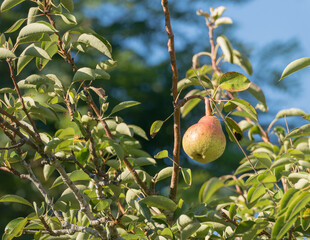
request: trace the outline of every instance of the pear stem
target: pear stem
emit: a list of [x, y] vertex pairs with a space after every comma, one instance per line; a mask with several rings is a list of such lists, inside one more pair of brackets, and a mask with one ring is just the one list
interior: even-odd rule
[[208, 97], [204, 97], [205, 105], [205, 115], [208, 116], [212, 116], [211, 110], [210, 101]]

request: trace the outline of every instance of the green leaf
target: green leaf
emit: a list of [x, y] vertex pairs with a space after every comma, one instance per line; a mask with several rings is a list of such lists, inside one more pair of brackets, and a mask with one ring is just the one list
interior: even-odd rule
[[132, 136], [132, 134], [129, 128], [126, 123], [121, 123], [117, 125], [116, 130], [117, 132], [125, 135]]
[[[76, 181], [89, 181], [90, 179], [89, 175], [84, 172], [83, 170], [79, 169], [80, 170], [76, 170], [71, 173], [68, 174], [68, 175], [72, 182]], [[60, 185], [63, 184], [63, 180], [61, 176], [59, 176], [53, 183], [51, 187], [49, 188], [51, 189]]]
[[280, 158], [276, 160], [272, 163], [271, 168], [272, 169], [276, 168], [277, 167], [284, 166], [288, 164], [291, 164], [293, 161], [289, 158]]
[[34, 22], [35, 20], [36, 15], [37, 17], [37, 13], [39, 9], [39, 7], [33, 7], [29, 8], [27, 19], [27, 25], [28, 25]]
[[35, 22], [37, 23], [32, 23], [28, 25], [27, 25], [21, 29], [17, 38], [18, 43], [24, 43], [34, 41], [38, 41], [38, 40], [41, 35], [42, 38], [42, 34], [46, 33], [48, 34], [56, 32], [49, 24], [42, 22]]
[[222, 51], [224, 56], [225, 61], [230, 62], [228, 63], [233, 63], [233, 49], [229, 41], [226, 36], [222, 35], [218, 37], [217, 38], [217, 42], [221, 48]]
[[264, 108], [259, 108], [263, 111], [266, 112], [268, 109], [268, 105], [267, 107], [265, 96], [263, 92], [260, 87], [255, 84], [252, 81], [248, 89], [246, 90], [255, 97], [263, 107]]
[[203, 76], [200, 77], [201, 81], [196, 77], [181, 79], [183, 80], [178, 81], [177, 87], [177, 91], [179, 92], [190, 86], [194, 86], [192, 85], [198, 86], [202, 86], [201, 83], [202, 81], [203, 86], [208, 89], [213, 89], [213, 87], [212, 83], [207, 77]]
[[[234, 120], [229, 117], [226, 117], [225, 120], [225, 128], [227, 133], [228, 133], [230, 141], [235, 142], [237, 141], [234, 139], [236, 138], [238, 142], [239, 140], [240, 142], [243, 138], [243, 133], [239, 126]], [[233, 132], [234, 136], [233, 136], [231, 132]], [[228, 127], [231, 129], [231, 131], [229, 130]], [[235, 138], [233, 137], [235, 136]]]
[[6, 33], [11, 33], [19, 29], [21, 25], [25, 22], [26, 18], [22, 18], [22, 19], [17, 20], [9, 29], [4, 32]]
[[[200, 98], [195, 98], [188, 101], [182, 106], [180, 110], [182, 115], [182, 117], [184, 117], [195, 107], [196, 107], [201, 100]], [[193, 95], [197, 95], [201, 96], [205, 95], [205, 91], [202, 91], [198, 89], [193, 89], [186, 94], [184, 98], [186, 98]]]
[[310, 66], [310, 58], [308, 57], [304, 57], [306, 58], [301, 58], [294, 61], [287, 65], [283, 72], [282, 73], [281, 77], [279, 81], [283, 79], [291, 74], [308, 66]]
[[138, 157], [140, 158], [136, 158], [134, 162], [134, 166], [139, 166], [154, 165], [156, 164], [156, 160], [152, 158], [148, 157]]
[[45, 164], [43, 168], [43, 175], [45, 180], [47, 181], [54, 171], [55, 169], [55, 167], [51, 165]]
[[14, 237], [18, 237], [22, 235], [23, 231], [23, 230], [28, 222], [28, 220], [29, 219], [20, 217], [21, 218], [17, 218], [9, 222], [5, 228], [5, 232], [3, 236], [2, 237], [3, 240], [10, 240], [14, 238]]
[[235, 203], [231, 203], [230, 207], [229, 208], [229, 217], [230, 219], [234, 219], [235, 216], [237, 212], [237, 207]]
[[293, 130], [286, 135], [284, 140], [286, 140], [292, 138], [304, 136], [310, 135], [310, 124], [306, 124], [301, 127], [293, 129]]
[[111, 47], [109, 43], [103, 38], [100, 36], [96, 34], [90, 34], [84, 33], [80, 35], [77, 41], [80, 43], [82, 43], [86, 44], [86, 45], [96, 49], [111, 59], [112, 58], [111, 51]]
[[189, 224], [185, 227], [182, 229], [181, 234], [181, 239], [187, 239], [192, 235], [200, 228], [201, 224], [197, 221], [194, 222]]
[[72, 12], [74, 8], [74, 5], [73, 0], [59, 0], [61, 1], [61, 5], [67, 10], [70, 12]]
[[79, 69], [78, 69], [76, 73], [74, 74], [73, 78], [73, 82], [78, 82], [82, 81], [95, 80], [95, 73], [94, 69], [92, 69], [87, 67], [83, 67]]
[[181, 172], [184, 180], [187, 185], [191, 185], [192, 183], [192, 176], [191, 169], [189, 168], [181, 168]]
[[233, 63], [240, 66], [247, 74], [252, 75], [253, 71], [251, 63], [247, 57], [235, 49], [233, 49]]
[[234, 98], [235, 99], [231, 99], [229, 102], [234, 104], [238, 106], [246, 112], [251, 118], [252, 119], [256, 121], [258, 121], [258, 119], [256, 111], [253, 106], [252, 106], [246, 101], [242, 99]]
[[247, 196], [247, 201], [248, 203], [252, 203], [256, 200], [262, 197], [266, 192], [266, 190], [264, 186], [262, 185], [264, 184], [260, 184], [257, 186], [252, 186], [249, 190]]
[[15, 195], [5, 195], [0, 198], [0, 202], [12, 202], [19, 203], [30, 206], [31, 208], [32, 206], [32, 204], [30, 202], [23, 198], [19, 196]]
[[306, 115], [306, 113], [300, 109], [294, 108], [290, 108], [292, 109], [286, 109], [278, 112], [276, 116], [276, 119], [287, 117], [294, 116], [302, 116]]
[[292, 199], [289, 203], [287, 211], [286, 210], [285, 220], [288, 221], [292, 219], [299, 214], [301, 210], [303, 210], [309, 202], [310, 200], [310, 192], [303, 192], [296, 198]]
[[199, 201], [204, 203], [208, 203], [211, 199], [211, 198], [214, 194], [217, 191], [224, 186], [223, 182], [217, 178], [215, 177], [212, 178], [208, 180], [208, 181], [204, 183], [199, 192]]
[[71, 25], [76, 25], [77, 23], [77, 21], [74, 15], [67, 13], [61, 13], [63, 14], [58, 14], [56, 15], [60, 16], [65, 23]]
[[159, 159], [167, 158], [169, 155], [168, 156], [168, 151], [167, 150], [163, 150], [159, 152], [154, 156], [154, 158]]
[[34, 57], [32, 56], [23, 56], [18, 58], [17, 67], [17, 74], [19, 74], [23, 69]]
[[8, 10], [26, 0], [4, 0], [1, 5], [1, 11], [3, 12]]
[[161, 128], [164, 122], [165, 121], [160, 120], [156, 120], [151, 126], [150, 131], [151, 138], [154, 138]]
[[276, 221], [273, 227], [271, 235], [271, 239], [279, 240], [288, 232], [291, 227], [295, 222], [297, 219], [297, 217], [290, 219], [292, 220], [286, 221], [284, 216], [280, 216]]
[[220, 79], [219, 82], [219, 87], [229, 91], [243, 91], [249, 88], [249, 87], [251, 83], [249, 79], [247, 77], [240, 73], [236, 72], [228, 72], [224, 74], [223, 74]]
[[115, 106], [112, 110], [110, 114], [111, 115], [117, 112], [130, 107], [135, 106], [140, 104], [140, 102], [134, 101], [126, 101], [122, 102]]
[[29, 45], [21, 54], [20, 57], [26, 56], [24, 55], [31, 56], [51, 60], [51, 58], [47, 52], [43, 49], [39, 47], [34, 45], [35, 44], [33, 44]]
[[218, 26], [224, 24], [232, 24], [233, 22], [231, 18], [227, 17], [220, 17], [222, 18], [218, 18], [214, 23], [215, 26]]
[[249, 220], [247, 221], [242, 221], [237, 227], [235, 231], [236, 234], [239, 234], [244, 233], [250, 230], [255, 224], [255, 222]]
[[157, 182], [166, 178], [170, 177], [172, 174], [173, 167], [166, 167], [159, 171], [156, 179], [155, 182]]
[[177, 206], [174, 201], [164, 196], [156, 195], [152, 195], [154, 196], [148, 196], [139, 201], [143, 203], [144, 203], [150, 207], [156, 207], [162, 209], [171, 210], [169, 211], [174, 211], [177, 207]]
[[135, 125], [128, 125], [129, 128], [133, 130], [135, 134], [145, 139], [145, 140], [149, 140], [147, 136], [145, 131], [140, 127]]
[[16, 58], [15, 54], [11, 51], [9, 49], [1, 48], [0, 49], [0, 59], [12, 58]]
[[254, 152], [253, 154], [258, 161], [267, 168], [270, 168], [272, 164], [272, 162], [268, 154], [264, 152]]

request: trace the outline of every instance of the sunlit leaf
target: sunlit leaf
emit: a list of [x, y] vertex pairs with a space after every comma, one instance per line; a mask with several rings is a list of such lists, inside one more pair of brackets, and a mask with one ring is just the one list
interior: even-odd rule
[[135, 134], [145, 139], [145, 140], [149, 140], [147, 136], [145, 131], [140, 127], [135, 125], [128, 125], [129, 128], [133, 130]]
[[222, 51], [224, 56], [224, 59], [230, 63], [233, 63], [233, 49], [229, 41], [226, 36], [222, 35], [218, 37], [217, 38], [217, 42], [221, 48]]
[[306, 115], [306, 113], [300, 109], [294, 108], [290, 108], [292, 109], [287, 109], [279, 111], [276, 116], [276, 119], [287, 117], [294, 116], [302, 116]]
[[0, 49], [0, 59], [12, 58], [16, 58], [15, 54], [11, 51], [9, 49], [1, 48]]
[[287, 65], [283, 72], [282, 73], [280, 80], [281, 80], [293, 73], [306, 67], [310, 66], [310, 59], [309, 57], [305, 57], [296, 60]]
[[159, 120], [155, 120], [157, 121], [153, 122], [152, 126], [151, 124], [150, 133], [151, 137], [154, 138], [157, 133], [158, 133], [162, 126], [164, 122], [165, 121]]
[[6, 33], [11, 33], [19, 29], [21, 25], [25, 22], [26, 18], [22, 18], [22, 19], [17, 20], [9, 29], [4, 32]]
[[135, 106], [140, 104], [140, 102], [134, 101], [126, 101], [122, 102], [115, 106], [112, 110], [110, 114], [111, 115], [117, 112], [130, 107]]
[[219, 82], [219, 86], [224, 89], [230, 91], [243, 91], [249, 88], [249, 87], [251, 83], [249, 79], [247, 77], [240, 73], [236, 72], [228, 72], [224, 74], [223, 74], [220, 79]]
[[173, 167], [166, 167], [159, 171], [157, 177], [155, 181], [157, 182], [166, 178], [170, 177], [172, 174]]
[[[234, 120], [229, 117], [226, 117], [225, 120], [225, 128], [227, 133], [228, 133], [230, 141], [235, 142], [236, 142], [235, 138], [238, 140], [236, 141], [241, 141], [243, 138], [243, 133], [239, 126]], [[229, 129], [230, 127], [230, 131]], [[232, 130], [232, 134], [231, 132]]]
[[32, 44], [30, 45], [22, 52], [20, 56], [22, 57], [26, 55], [29, 56], [37, 57], [40, 58], [44, 58], [50, 60], [51, 60], [51, 58], [47, 52], [43, 49], [39, 47], [34, 45], [35, 44]]
[[30, 206], [31, 208], [32, 206], [32, 204], [30, 202], [23, 198], [17, 195], [5, 195], [0, 198], [0, 202], [11, 202], [18, 203]]
[[27, 25], [21, 29], [17, 38], [18, 43], [22, 43], [34, 41], [38, 41], [39, 38], [40, 40], [40, 36], [42, 37], [44, 33], [53, 33], [57, 31], [53, 29], [53, 28], [46, 23], [40, 22], [35, 22], [37, 23], [32, 23], [28, 25]]
[[289, 139], [291, 138], [305, 136], [310, 135], [310, 124], [305, 124], [307, 125], [304, 125], [298, 128], [296, 128], [289, 132], [285, 137], [285, 139]]
[[255, 85], [252, 81], [248, 89], [246, 90], [255, 97], [263, 107], [264, 108], [259, 108], [263, 111], [266, 112], [268, 109], [268, 105], [267, 107], [265, 96], [263, 92], [260, 87], [259, 88], [256, 84]]
[[175, 210], [177, 206], [174, 201], [164, 196], [156, 195], [152, 195], [154, 196], [148, 196], [139, 201], [143, 203], [144, 203], [150, 207], [156, 207], [162, 209], [170, 210], [173, 211]]
[[240, 66], [243, 70], [244, 69], [247, 74], [252, 75], [253, 71], [251, 63], [247, 57], [243, 54], [238, 51], [239, 50], [233, 49], [233, 63]]
[[23, 69], [34, 57], [32, 56], [25, 56], [27, 55], [20, 57], [18, 58], [17, 67], [17, 74], [19, 74]]
[[202, 76], [201, 75], [200, 80], [196, 77], [181, 79], [183, 80], [178, 81], [177, 88], [177, 90], [178, 92], [187, 88], [187, 87], [195, 85], [196, 86], [203, 86], [208, 89], [213, 89], [213, 87], [212, 83], [209, 79], [204, 76]]
[[8, 10], [26, 0], [4, 0], [1, 5], [1, 11], [3, 12]]
[[242, 109], [247, 113], [248, 113], [251, 118], [252, 119], [256, 121], [258, 121], [258, 119], [256, 111], [251, 104], [246, 101], [242, 99], [235, 98], [228, 101], [238, 106]]
[[111, 47], [109, 43], [103, 38], [100, 36], [96, 34], [90, 34], [84, 33], [80, 35], [77, 41], [81, 43], [83, 43], [96, 49], [105, 55], [110, 58], [112, 58], [111, 51]]
[[77, 82], [91, 80], [95, 80], [95, 73], [94, 69], [92, 69], [87, 67], [83, 67], [79, 69], [78, 70], [74, 75], [73, 80], [73, 82]]
[[[79, 169], [80, 170], [76, 170], [71, 173], [68, 174], [69, 177], [71, 181], [89, 181], [90, 179], [89, 175], [84, 172], [83, 170]], [[53, 183], [51, 187], [49, 188], [53, 188], [58, 186], [64, 183], [62, 178], [60, 175]]]
[[294, 223], [296, 219], [293, 220], [293, 219], [289, 222], [285, 221], [285, 220], [284, 216], [280, 216], [276, 221], [274, 226], [273, 227], [271, 236], [273, 240], [274, 239], [277, 240], [282, 238], [293, 224]]
[[289, 202], [288, 208], [285, 215], [285, 220], [288, 221], [292, 219], [297, 215], [298, 215], [301, 210], [306, 207], [310, 200], [310, 192], [302, 192], [300, 195]]
[[199, 192], [199, 198], [200, 202], [206, 203], [210, 201], [214, 193], [224, 186], [223, 182], [217, 178], [215, 177], [212, 178], [208, 180], [208, 181], [204, 183]]
[[5, 232], [3, 236], [2, 237], [3, 240], [10, 240], [16, 237], [22, 236], [23, 230], [28, 222], [28, 220], [29, 219], [20, 217], [21, 218], [17, 218], [9, 222], [5, 228]]
[[[188, 101], [182, 106], [180, 110], [182, 115], [182, 117], [184, 117], [195, 107], [196, 107], [201, 100], [200, 98], [195, 98]], [[197, 89], [194, 89], [189, 92], [188, 92], [184, 98], [188, 97], [189, 96], [197, 95], [201, 96], [205, 95], [205, 92]]]
[[218, 26], [224, 24], [232, 24], [233, 22], [231, 18], [227, 17], [220, 17], [222, 18], [218, 18], [214, 23], [215, 26]]
[[167, 158], [168, 156], [168, 151], [167, 150], [163, 150], [159, 152], [153, 157], [157, 159]]

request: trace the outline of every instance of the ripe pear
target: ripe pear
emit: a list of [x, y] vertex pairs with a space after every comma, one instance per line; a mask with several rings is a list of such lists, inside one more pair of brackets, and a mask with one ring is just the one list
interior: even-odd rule
[[221, 127], [220, 120], [215, 116], [211, 116], [210, 111], [207, 115], [203, 117], [195, 124], [188, 128], [184, 135], [182, 140], [183, 148], [186, 154], [193, 159], [201, 163], [207, 163], [215, 160], [220, 157], [223, 153], [225, 149], [226, 145], [226, 139]]

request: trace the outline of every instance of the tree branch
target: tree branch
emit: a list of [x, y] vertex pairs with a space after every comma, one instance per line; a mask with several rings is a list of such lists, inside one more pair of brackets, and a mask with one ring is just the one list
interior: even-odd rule
[[40, 136], [37, 128], [26, 107], [22, 96], [19, 89], [15, 76], [13, 67], [12, 63], [12, 59], [7, 59], [8, 67], [9, 65], [10, 75], [12, 80], [16, 91], [22, 106], [22, 108], [26, 115], [34, 130], [38, 139], [40, 139]]
[[[179, 172], [179, 157], [181, 142], [181, 138], [180, 129], [181, 125], [180, 120], [180, 109], [174, 106], [174, 141], [173, 158], [174, 162], [173, 165], [173, 169], [170, 186], [170, 199], [176, 201], [177, 188], [178, 184]], [[170, 56], [170, 60], [172, 72], [172, 88], [173, 102], [175, 102], [178, 96], [177, 89], [178, 77], [178, 73], [174, 45], [174, 36], [171, 25], [170, 20], [170, 16], [168, 4], [168, 0], [162, 0], [161, 3], [165, 17], [165, 26], [168, 36], [168, 51]]]

